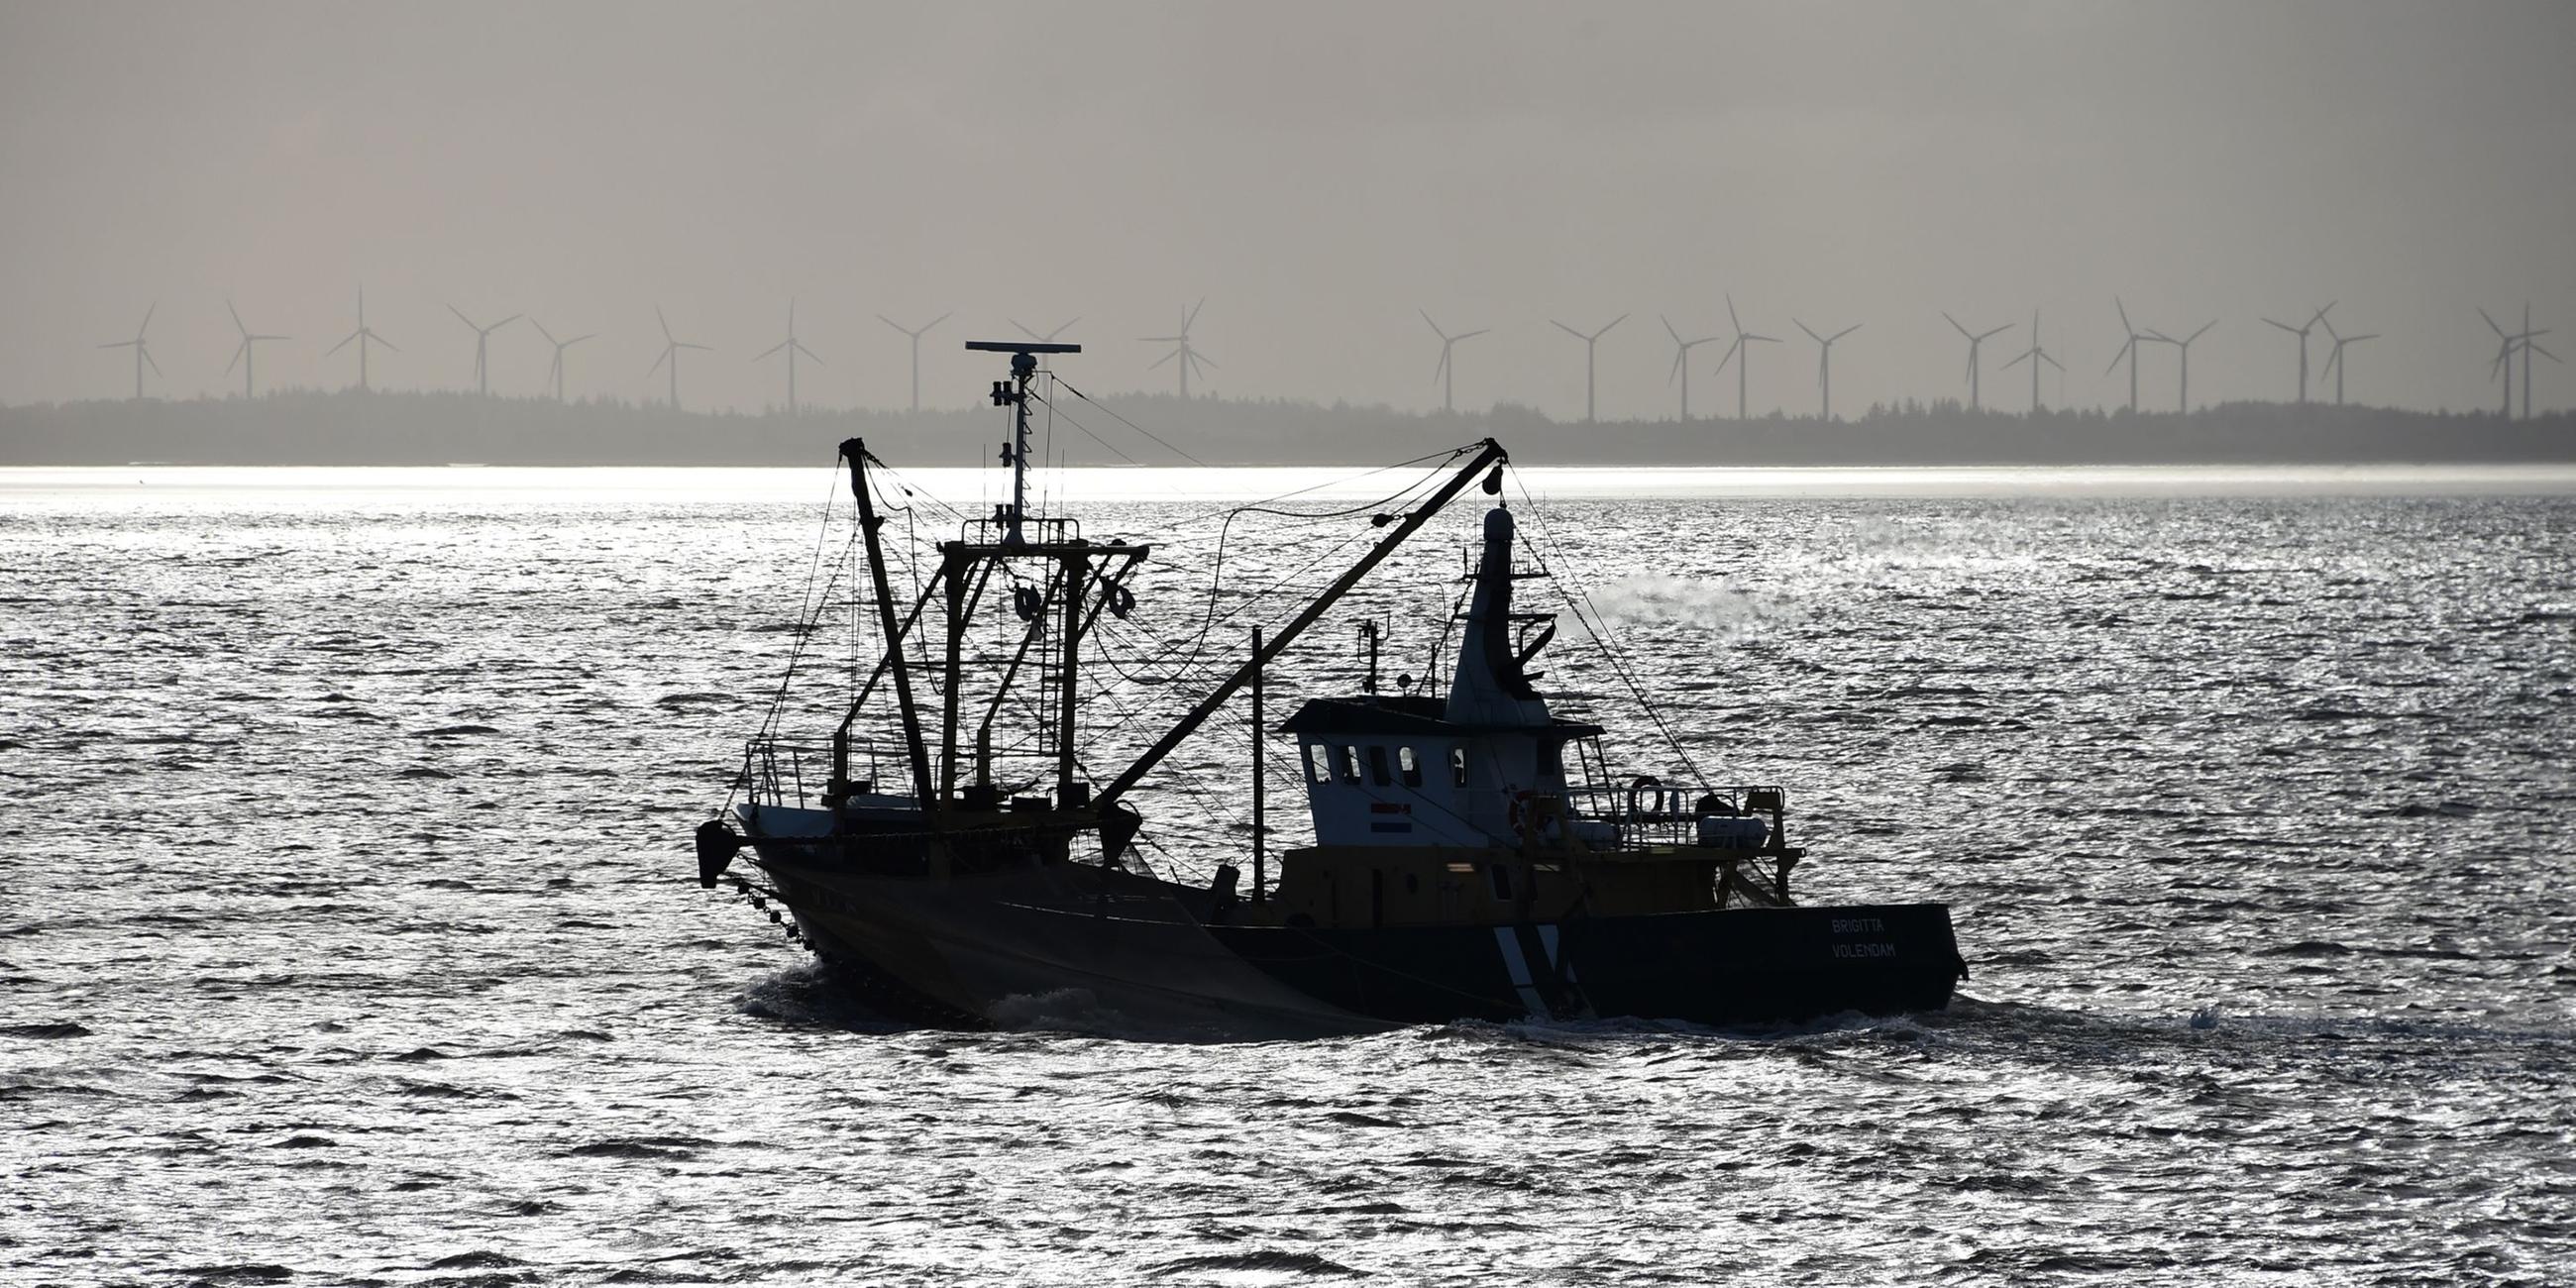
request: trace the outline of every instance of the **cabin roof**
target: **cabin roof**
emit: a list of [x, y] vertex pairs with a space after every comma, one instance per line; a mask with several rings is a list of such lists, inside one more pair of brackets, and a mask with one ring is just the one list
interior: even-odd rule
[[1417, 734], [1452, 737], [1466, 737], [1511, 734], [1562, 739], [1600, 735], [1604, 731], [1595, 724], [1558, 719], [1543, 727], [1514, 724], [1458, 723], [1445, 719], [1446, 701], [1424, 695], [1311, 699], [1279, 726], [1279, 731], [1292, 734]]

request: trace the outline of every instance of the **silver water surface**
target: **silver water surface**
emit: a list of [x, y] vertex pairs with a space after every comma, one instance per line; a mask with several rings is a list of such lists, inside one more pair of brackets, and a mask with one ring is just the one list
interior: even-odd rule
[[[0, 520], [0, 843], [10, 880], [0, 942], [0, 1281], [31, 1283], [1192, 1282], [2565, 1283], [2576, 1260], [2576, 907], [2565, 860], [2576, 774], [2576, 506], [2559, 486], [2409, 497], [2403, 488], [1968, 489], [1980, 495], [1605, 495], [1562, 480], [1526, 525], [1557, 571], [1576, 574], [1704, 773], [1792, 788], [1806, 899], [1949, 901], [1975, 975], [1949, 1014], [1724, 1034], [1651, 1024], [1455, 1026], [1307, 1044], [1175, 1045], [1062, 1029], [1099, 1020], [1033, 998], [1026, 1029], [984, 1034], [905, 1031], [850, 1009], [765, 919], [691, 883], [686, 841], [778, 687], [833, 474], [689, 486], [563, 472], [489, 489], [470, 478], [218, 474], [178, 489], [13, 479]], [[1180, 533], [1124, 643], [1198, 638], [1223, 486], [1161, 501], [1138, 475], [1085, 511], [1098, 534]], [[1164, 863], [1189, 871], [1237, 850], [1244, 745], [1231, 725], [1176, 759], [1152, 808]], [[1429, 651], [1467, 511], [1354, 607], [1392, 614], [1405, 668]], [[1644, 771], [1676, 769], [1570, 617], [1541, 685], [1581, 690]], [[1230, 533], [1238, 573], [1280, 576], [1364, 527], [1365, 518]], [[1170, 665], [1117, 678], [1101, 736], [1120, 746], [1188, 696], [1191, 673]], [[1352, 683], [1346, 627], [1319, 635], [1282, 697]]]

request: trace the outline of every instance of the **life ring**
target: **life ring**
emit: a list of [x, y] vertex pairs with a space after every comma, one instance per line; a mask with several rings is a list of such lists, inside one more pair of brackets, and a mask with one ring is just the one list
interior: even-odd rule
[[1505, 792], [1507, 801], [1507, 823], [1510, 830], [1517, 834], [1526, 829], [1530, 812], [1529, 804], [1533, 798], [1533, 792], [1526, 790], [1515, 790], [1506, 788]]
[[1013, 596], [1013, 606], [1016, 614], [1023, 622], [1034, 621], [1043, 606], [1043, 596], [1035, 587], [1022, 586], [1015, 589]]
[[1653, 808], [1651, 812], [1659, 814], [1665, 812], [1665, 794], [1660, 779], [1651, 775], [1643, 775], [1633, 781], [1628, 793], [1628, 812], [1633, 817], [1640, 817], [1650, 812], [1645, 808], [1646, 792], [1653, 791]]

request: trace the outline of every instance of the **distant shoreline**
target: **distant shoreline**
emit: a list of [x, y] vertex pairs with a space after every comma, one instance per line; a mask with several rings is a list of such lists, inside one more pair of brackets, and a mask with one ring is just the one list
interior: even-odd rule
[[[2427, 412], [2321, 404], [2229, 403], [2184, 414], [2051, 410], [2034, 414], [1968, 410], [1953, 402], [1873, 408], [1847, 421], [1777, 416], [1740, 420], [1562, 422], [1510, 405], [1471, 415], [1405, 412], [1382, 407], [1128, 395], [1092, 404], [1060, 400], [1038, 446], [1050, 460], [1077, 465], [1339, 466], [1384, 464], [1495, 436], [1525, 465], [1827, 467], [2454, 464], [2576, 463], [2576, 413], [2510, 421], [2495, 412]], [[705, 413], [618, 402], [567, 403], [449, 393], [289, 392], [252, 399], [106, 401], [0, 407], [0, 466], [532, 466], [795, 466], [829, 462], [841, 439], [861, 436], [884, 459], [914, 466], [982, 466], [992, 463], [1003, 429], [991, 409], [904, 412]]]

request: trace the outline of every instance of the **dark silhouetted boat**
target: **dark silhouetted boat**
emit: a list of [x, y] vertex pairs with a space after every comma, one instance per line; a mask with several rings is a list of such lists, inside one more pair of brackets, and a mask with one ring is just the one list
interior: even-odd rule
[[[1010, 355], [1011, 375], [991, 392], [1010, 417], [1010, 499], [940, 543], [912, 598], [900, 596], [884, 544], [886, 469], [857, 438], [844, 443], [874, 639], [849, 673], [858, 683], [829, 742], [785, 743], [770, 726], [748, 745], [734, 801], [696, 832], [700, 883], [730, 882], [821, 955], [872, 1006], [925, 1023], [1055, 1023], [1177, 1038], [1253, 1038], [1346, 1032], [1426, 1022], [1627, 1017], [1727, 1026], [1942, 1008], [1966, 972], [1943, 904], [1804, 906], [1793, 901], [1785, 792], [1775, 786], [1677, 783], [1611, 774], [1597, 725], [1554, 715], [1527, 667], [1552, 636], [1554, 614], [1514, 612], [1515, 586], [1547, 573], [1518, 562], [1515, 517], [1500, 498], [1507, 453], [1490, 439], [1457, 450], [1428, 494], [1398, 512], [1350, 517], [1383, 528], [1357, 560], [1233, 666], [1147, 748], [1105, 783], [1085, 773], [1086, 680], [1102, 614], [1127, 617], [1150, 545], [1086, 540], [1076, 519], [1029, 506], [1030, 401], [1049, 396], [1040, 356], [1080, 352], [1073, 344], [973, 343], [967, 348]], [[1489, 497], [1445, 693], [1378, 694], [1374, 658], [1358, 693], [1310, 700], [1273, 730], [1262, 726], [1263, 672], [1389, 554], [1479, 482]], [[1157, 767], [1213, 715], [1245, 701], [1257, 732], [1238, 791], [1252, 805], [1248, 887], [1237, 862], [1221, 862], [1204, 885], [1157, 876], [1134, 849]], [[1267, 855], [1263, 746], [1293, 740], [1315, 844]], [[863, 715], [887, 708], [901, 746], [869, 747], [855, 736]], [[1000, 623], [1008, 647], [968, 646], [970, 628]]]

